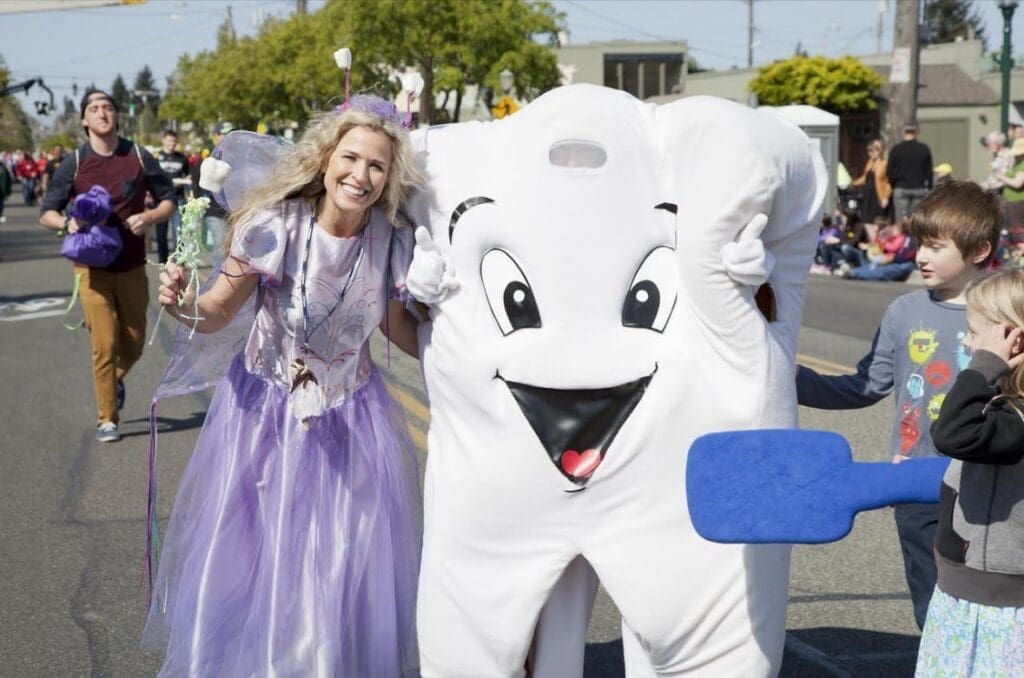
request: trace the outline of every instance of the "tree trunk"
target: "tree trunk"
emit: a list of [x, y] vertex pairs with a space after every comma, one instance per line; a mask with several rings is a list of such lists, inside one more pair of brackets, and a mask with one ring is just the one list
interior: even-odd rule
[[424, 85], [420, 97], [420, 102], [419, 123], [423, 125], [429, 125], [433, 124], [433, 106], [434, 102], [433, 91], [434, 77], [431, 59], [427, 58], [420, 63], [420, 70], [424, 81]]
[[890, 148], [902, 139], [904, 126], [916, 124], [918, 94], [919, 48], [918, 21], [919, 11], [919, 0], [897, 0], [894, 28], [894, 57], [901, 50], [904, 69], [902, 81], [896, 82], [894, 69], [890, 69], [889, 95], [886, 130], [886, 139]]
[[458, 123], [460, 120], [460, 116], [464, 91], [463, 87], [459, 87], [456, 91], [455, 109], [453, 117], [453, 122]]

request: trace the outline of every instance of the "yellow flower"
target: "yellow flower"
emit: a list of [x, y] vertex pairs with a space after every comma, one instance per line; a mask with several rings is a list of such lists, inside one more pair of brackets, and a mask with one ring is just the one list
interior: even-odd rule
[[494, 118], [499, 119], [517, 112], [520, 108], [517, 102], [509, 95], [505, 95], [498, 99], [498, 100], [491, 110]]

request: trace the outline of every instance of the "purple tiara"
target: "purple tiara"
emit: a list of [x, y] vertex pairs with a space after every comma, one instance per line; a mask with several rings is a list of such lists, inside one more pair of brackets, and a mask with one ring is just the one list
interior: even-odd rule
[[341, 112], [351, 109], [367, 112], [377, 116], [386, 121], [391, 121], [406, 129], [412, 128], [411, 114], [403, 115], [399, 113], [395, 104], [380, 97], [368, 95], [356, 95], [333, 110]]

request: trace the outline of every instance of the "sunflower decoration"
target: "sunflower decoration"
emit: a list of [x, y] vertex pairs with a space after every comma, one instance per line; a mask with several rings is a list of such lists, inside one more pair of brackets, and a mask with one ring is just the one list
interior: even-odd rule
[[516, 101], [510, 95], [506, 94], [499, 98], [496, 103], [492, 108], [492, 114], [495, 119], [501, 119], [518, 111], [520, 107]]

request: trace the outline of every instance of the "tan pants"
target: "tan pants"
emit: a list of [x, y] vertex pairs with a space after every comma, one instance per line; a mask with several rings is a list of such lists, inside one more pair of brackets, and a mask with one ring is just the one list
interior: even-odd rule
[[75, 266], [75, 274], [82, 274], [80, 297], [86, 324], [91, 336], [93, 376], [99, 423], [119, 421], [116, 403], [116, 380], [122, 378], [142, 355], [146, 328], [146, 314], [149, 297], [145, 265], [120, 273]]

